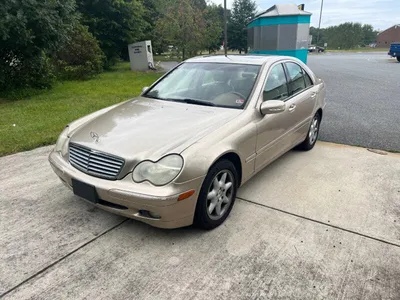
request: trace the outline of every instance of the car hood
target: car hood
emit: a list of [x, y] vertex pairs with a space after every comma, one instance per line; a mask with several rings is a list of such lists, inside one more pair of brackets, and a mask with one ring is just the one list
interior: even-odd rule
[[149, 159], [155, 161], [169, 153], [179, 153], [209, 133], [217, 129], [222, 125], [240, 114], [243, 110], [203, 106], [181, 103], [157, 100], [139, 97], [118, 106], [82, 125], [72, 132], [70, 141], [100, 151], [116, 155], [128, 160], [135, 160]]

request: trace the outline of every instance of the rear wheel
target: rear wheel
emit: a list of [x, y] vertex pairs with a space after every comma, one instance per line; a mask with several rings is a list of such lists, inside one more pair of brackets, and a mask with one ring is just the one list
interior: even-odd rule
[[313, 118], [308, 131], [306, 139], [298, 146], [299, 149], [307, 151], [312, 149], [314, 146], [317, 140], [319, 132], [321, 117], [320, 113], [318, 111]]
[[223, 223], [228, 216], [234, 204], [236, 196], [238, 181], [238, 175], [234, 164], [228, 160], [221, 160], [211, 167], [205, 179], [200, 192], [196, 207], [194, 222], [195, 226], [205, 229], [212, 229], [217, 227]]

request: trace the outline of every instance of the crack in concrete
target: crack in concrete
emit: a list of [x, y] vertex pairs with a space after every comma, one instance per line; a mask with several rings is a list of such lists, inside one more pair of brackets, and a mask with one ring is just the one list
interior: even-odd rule
[[120, 226], [128, 220], [130, 220], [131, 219], [127, 218], [122, 221], [114, 226], [108, 229], [102, 233], [90, 240], [75, 249], [74, 250], [55, 261], [50, 264], [37, 272], [24, 280], [15, 286], [1, 294], [0, 295], [0, 299], [8, 294], [12, 292], [26, 283], [37, 276], [43, 273], [47, 270], [56, 265], [73, 254], [86, 246], [101, 237]]
[[400, 245], [378, 238], [371, 236], [358, 232], [341, 227], [337, 226], [327, 223], [310, 218], [293, 213], [267, 205], [258, 203], [241, 197], [236, 197], [236, 198], [249, 203], [263, 207], [276, 211], [299, 218], [323, 225], [343, 231], [357, 235], [361, 236], [365, 238], [380, 242], [382, 243], [400, 248]]

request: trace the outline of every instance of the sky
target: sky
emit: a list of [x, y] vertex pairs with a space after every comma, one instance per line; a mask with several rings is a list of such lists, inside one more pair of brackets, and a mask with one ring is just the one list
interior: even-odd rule
[[[364, 24], [370, 24], [377, 30], [384, 30], [396, 24], [400, 24], [400, 0], [369, 0], [365, 1], [359, 0], [324, 0], [324, 3], [322, 15], [321, 27], [326, 27], [336, 25], [345, 22], [358, 22]], [[321, 0], [298, 0], [297, 4], [305, 4], [305, 10], [312, 13], [311, 22], [311, 26], [318, 27], [321, 3]], [[286, 3], [294, 3], [289, 0], [276, 0], [272, 1], [268, 0], [255, 0], [260, 12], [264, 11], [275, 4]], [[215, 3], [223, 5], [224, 0], [210, 0]], [[233, 0], [227, 0], [227, 7], [231, 8]]]

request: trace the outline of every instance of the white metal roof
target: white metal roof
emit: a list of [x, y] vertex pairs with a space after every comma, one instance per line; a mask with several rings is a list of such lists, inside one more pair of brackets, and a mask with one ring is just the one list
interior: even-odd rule
[[311, 15], [311, 13], [309, 12], [304, 11], [300, 10], [296, 4], [277, 4], [275, 5], [274, 5], [270, 8], [266, 10], [266, 11], [259, 14], [253, 19], [256, 19], [262, 17], [286, 16], [289, 15]]

